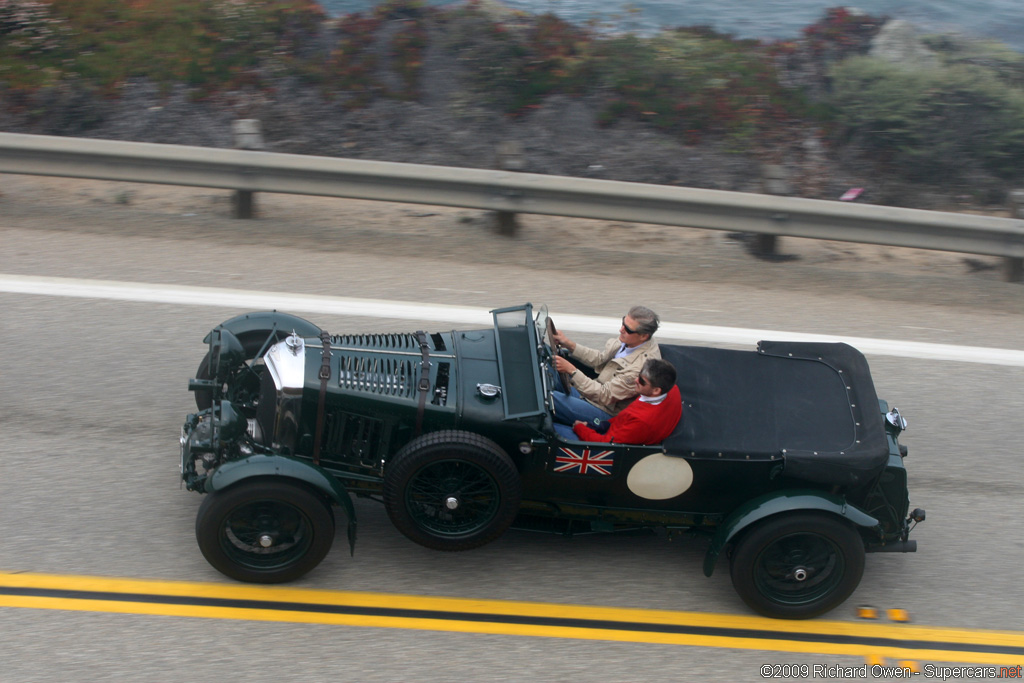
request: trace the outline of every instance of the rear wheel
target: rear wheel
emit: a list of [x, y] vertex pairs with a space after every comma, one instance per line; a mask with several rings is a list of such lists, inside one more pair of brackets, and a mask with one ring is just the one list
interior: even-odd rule
[[484, 545], [501, 535], [516, 517], [521, 497], [521, 484], [518, 473], [511, 459], [494, 442], [475, 434], [456, 431], [441, 431], [417, 437], [396, 454], [385, 473], [383, 495], [388, 514], [396, 528], [412, 541], [429, 548], [448, 551], [466, 550]]
[[731, 579], [740, 597], [752, 608], [765, 616], [794, 619], [811, 618], [829, 611], [847, 599], [859, 584], [864, 569], [865, 551], [861, 536], [850, 524], [838, 518], [812, 513], [796, 513], [770, 518], [759, 523], [743, 535], [734, 548], [731, 558]]
[[256, 480], [243, 482], [224, 490], [208, 494], [200, 507], [196, 521], [196, 535], [201, 552], [210, 564], [223, 574], [240, 581], [263, 583], [279, 583], [297, 579], [318, 565], [331, 549], [335, 533], [333, 514], [328, 505], [317, 495], [303, 486], [282, 481]]

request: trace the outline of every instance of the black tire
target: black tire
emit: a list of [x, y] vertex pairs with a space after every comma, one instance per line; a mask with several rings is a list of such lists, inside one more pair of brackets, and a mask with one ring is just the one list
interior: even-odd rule
[[[245, 356], [244, 360], [248, 363], [254, 359], [272, 332], [270, 329], [247, 333], [238, 339], [244, 348]], [[208, 409], [212, 406], [213, 394], [212, 390], [203, 389], [194, 391], [196, 404], [199, 411]], [[257, 397], [259, 392], [258, 375], [245, 378], [246, 386], [237, 388], [238, 392], [244, 393], [245, 397]], [[204, 356], [195, 374], [195, 378], [199, 380], [210, 380], [211, 354], [209, 350]], [[284, 338], [288, 335], [277, 329], [274, 341], [267, 345], [268, 347]], [[230, 378], [228, 383], [233, 382]]]
[[387, 511], [395, 527], [410, 540], [435, 550], [456, 551], [479, 547], [497, 538], [508, 528], [517, 514], [521, 498], [521, 482], [514, 464], [505, 452], [490, 440], [472, 433], [456, 431], [439, 431], [415, 438], [397, 453], [385, 471], [383, 496]]
[[[194, 394], [197, 409], [201, 411], [209, 409], [212, 405], [212, 400], [213, 392], [209, 389], [197, 389]], [[204, 381], [210, 379], [211, 352], [207, 351], [202, 360], [195, 374], [195, 379]]]
[[[225, 490], [208, 494], [199, 509], [196, 521], [196, 535], [201, 552], [211, 565], [226, 576], [240, 581], [260, 583], [279, 583], [295, 580], [316, 567], [328, 553], [333, 543], [335, 532], [333, 514], [328, 505], [315, 493], [299, 484], [262, 479], [242, 482]], [[261, 541], [271, 543], [267, 547]]]
[[733, 549], [730, 566], [733, 585], [745, 603], [760, 614], [774, 618], [801, 619], [816, 617], [829, 611], [847, 599], [858, 586], [864, 570], [865, 552], [862, 538], [852, 525], [835, 516], [811, 513], [791, 513], [766, 519], [744, 533]]

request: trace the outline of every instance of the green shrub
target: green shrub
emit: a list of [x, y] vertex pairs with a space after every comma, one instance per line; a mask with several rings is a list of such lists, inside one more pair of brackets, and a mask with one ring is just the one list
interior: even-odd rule
[[424, 53], [427, 48], [429, 40], [427, 26], [427, 10], [421, 0], [391, 0], [377, 7], [377, 15], [401, 22], [391, 39], [389, 53], [392, 68], [399, 76], [403, 85], [402, 91], [396, 94], [401, 98], [415, 100], [419, 95], [419, 76], [423, 66]]
[[579, 86], [580, 50], [588, 39], [587, 33], [551, 14], [529, 17], [519, 14], [514, 22], [495, 21], [475, 3], [468, 3], [449, 14], [445, 26], [445, 48], [455, 54], [468, 73], [468, 86], [483, 100], [511, 114], [518, 114], [540, 103], [546, 96], [561, 92], [578, 92]]
[[207, 92], [221, 88], [236, 87], [259, 80], [255, 72], [260, 68], [289, 69], [307, 57], [305, 45], [325, 15], [313, 0], [61, 0], [4, 0], [0, 5], [0, 77], [9, 87], [33, 89], [73, 78], [112, 94], [126, 78], [145, 77], [164, 84], [184, 82]]
[[377, 16], [366, 17], [358, 13], [345, 16], [340, 22], [338, 27], [339, 39], [327, 63], [328, 81], [332, 87], [356, 93], [351, 105], [356, 106], [363, 105], [367, 102], [372, 90], [378, 87], [374, 75], [378, 63], [372, 49], [375, 32], [379, 29], [382, 19]]
[[863, 14], [844, 7], [835, 7], [826, 10], [823, 17], [817, 22], [804, 28], [803, 33], [809, 50], [820, 58], [831, 61], [838, 58], [864, 52], [868, 49], [871, 40], [876, 36], [886, 19]]
[[1024, 88], [1024, 55], [1005, 44], [994, 40], [965, 38], [957, 35], [938, 35], [925, 37], [924, 41], [926, 45], [939, 54], [946, 66], [966, 65], [982, 67], [996, 77], [1013, 87]]
[[966, 64], [938, 68], [927, 71], [909, 71], [892, 64], [868, 57], [857, 57], [844, 61], [833, 68], [833, 104], [837, 120], [846, 136], [864, 145], [867, 150], [912, 177], [923, 179], [933, 178], [938, 174], [954, 177], [970, 166], [980, 166], [1005, 177], [1024, 172], [1024, 91], [1009, 86], [990, 69]]
[[606, 121], [629, 117], [647, 121], [662, 129], [693, 140], [707, 133], [725, 134], [737, 142], [747, 141], [756, 134], [796, 115], [802, 105], [799, 93], [782, 87], [762, 45], [753, 41], [740, 41], [705, 30], [679, 29], [660, 33], [652, 38], [625, 36], [593, 41], [586, 55], [587, 65], [597, 86], [612, 94], [612, 102], [603, 115]]
[[16, 89], [29, 89], [51, 83], [57, 78], [61, 64], [73, 55], [68, 39], [71, 28], [66, 21], [52, 11], [48, 3], [31, 0], [5, 0], [0, 3], [0, 78], [10, 87]]
[[[423, 65], [424, 53], [429, 43], [427, 25], [432, 11], [420, 0], [390, 0], [379, 5], [370, 13], [352, 13], [341, 18], [337, 24], [338, 41], [325, 65], [326, 81], [333, 88], [348, 92], [347, 106], [354, 108], [365, 106], [376, 96], [385, 95], [414, 100], [419, 96], [419, 78]], [[398, 23], [387, 46], [390, 65], [401, 81], [401, 89], [392, 93], [377, 77], [380, 66], [376, 46], [378, 36], [387, 22]]]
[[469, 87], [477, 94], [510, 113], [520, 113], [554, 93], [597, 93], [609, 100], [598, 119], [606, 125], [626, 117], [649, 122], [661, 129], [693, 141], [705, 134], [725, 134], [738, 143], [749, 141], [754, 135], [804, 113], [802, 94], [781, 87], [766, 47], [755, 41], [740, 41], [703, 29], [682, 29], [662, 32], [653, 37], [592, 35], [551, 15], [518, 18], [514, 21], [497, 22], [470, 3], [454, 15], [447, 28], [447, 46], [470, 71]]

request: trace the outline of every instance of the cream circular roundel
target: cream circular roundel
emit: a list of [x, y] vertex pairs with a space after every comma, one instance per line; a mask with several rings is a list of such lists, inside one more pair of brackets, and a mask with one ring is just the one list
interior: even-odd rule
[[659, 453], [645, 457], [632, 467], [627, 477], [627, 485], [631, 492], [642, 498], [653, 500], [664, 500], [680, 495], [690, 488], [693, 481], [693, 470], [684, 458], [672, 457]]

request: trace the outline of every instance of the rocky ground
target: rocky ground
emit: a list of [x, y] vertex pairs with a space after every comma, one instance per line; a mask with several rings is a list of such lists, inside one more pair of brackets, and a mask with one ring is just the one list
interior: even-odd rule
[[[225, 93], [208, 102], [192, 102], [183, 87], [165, 97], [152, 82], [127, 83], [118, 100], [100, 101], [70, 92], [52, 93], [45, 106], [50, 113], [38, 121], [0, 113], [1, 131], [220, 147], [233, 145], [231, 122], [239, 117], [259, 119], [267, 151], [494, 169], [500, 143], [516, 142], [523, 152], [524, 171], [744, 191], [760, 191], [760, 167], [749, 158], [714, 142], [687, 148], [672, 137], [634, 122], [603, 128], [596, 123], [597, 103], [567, 96], [555, 96], [522, 118], [511, 118], [473, 101], [460, 86], [455, 65], [431, 63], [450, 61], [445, 55], [428, 56], [423, 82], [423, 99], [414, 102], [380, 98], [365, 108], [348, 109], [341, 100], [324, 98], [320, 91], [290, 79], [281, 79], [273, 95], [263, 92]], [[837, 188], [855, 180], [837, 179]]]

